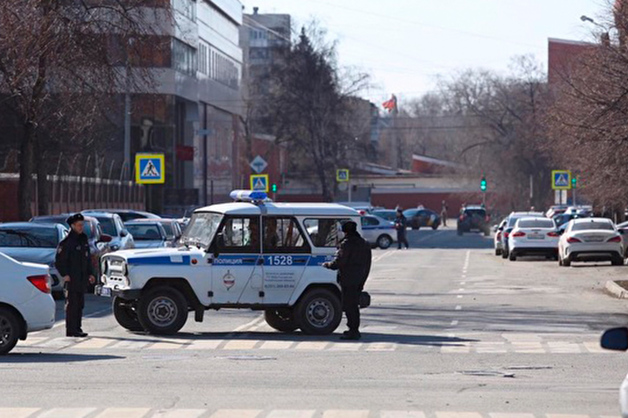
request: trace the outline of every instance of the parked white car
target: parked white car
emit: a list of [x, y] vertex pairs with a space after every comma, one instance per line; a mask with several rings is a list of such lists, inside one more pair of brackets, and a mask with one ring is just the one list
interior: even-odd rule
[[510, 261], [516, 261], [517, 257], [529, 255], [543, 255], [549, 258], [557, 258], [559, 236], [554, 221], [545, 217], [539, 216], [537, 217], [528, 217], [520, 218], [516, 221], [515, 225], [508, 238], [509, 258]]
[[499, 224], [494, 227], [495, 236], [494, 234], [494, 245], [495, 253], [496, 257], [501, 255], [503, 250], [502, 237], [503, 232], [508, 220], [507, 218], [503, 219]]
[[583, 218], [570, 221], [560, 239], [559, 244], [559, 265], [569, 267], [573, 261], [611, 261], [613, 265], [623, 265], [625, 251], [622, 236], [612, 221], [605, 218]]
[[373, 246], [382, 249], [387, 249], [395, 242], [396, 232], [394, 225], [394, 223], [380, 217], [373, 215], [365, 215], [361, 217], [362, 232], [363, 238]]
[[52, 328], [55, 320], [55, 303], [51, 295], [51, 279], [48, 266], [44, 265], [18, 261], [0, 252], [0, 355], [6, 354], [14, 348], [18, 340], [25, 340], [29, 332]]

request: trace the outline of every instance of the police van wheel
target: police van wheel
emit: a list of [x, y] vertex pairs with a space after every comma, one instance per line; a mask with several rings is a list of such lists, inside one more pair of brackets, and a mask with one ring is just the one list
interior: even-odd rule
[[161, 335], [175, 334], [185, 325], [188, 315], [188, 304], [184, 296], [177, 289], [166, 287], [159, 287], [148, 291], [146, 294], [141, 296], [138, 307], [138, 319], [144, 330], [152, 334]]
[[264, 314], [265, 320], [269, 326], [278, 331], [286, 333], [290, 333], [295, 331], [299, 327], [294, 318], [294, 313], [292, 309], [267, 309]]
[[386, 235], [381, 235], [377, 240], [377, 245], [379, 248], [384, 250], [389, 248], [392, 244], [392, 239], [390, 236]]
[[338, 297], [332, 292], [326, 289], [315, 289], [310, 291], [301, 299], [296, 308], [296, 319], [302, 332], [308, 335], [327, 335], [332, 333], [339, 327], [342, 317], [342, 312], [341, 303]]
[[0, 356], [9, 353], [15, 346], [18, 340], [20, 332], [20, 325], [18, 319], [12, 312], [5, 308], [0, 308]]
[[114, 316], [119, 325], [128, 330], [134, 332], [140, 332], [145, 330], [140, 323], [136, 312], [123, 300], [116, 296], [113, 301], [113, 310]]

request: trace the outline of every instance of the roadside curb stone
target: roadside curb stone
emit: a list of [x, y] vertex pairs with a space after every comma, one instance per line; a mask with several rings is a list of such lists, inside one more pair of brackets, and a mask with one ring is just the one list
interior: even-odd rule
[[628, 290], [621, 286], [615, 281], [610, 280], [606, 282], [605, 288], [606, 292], [615, 297], [619, 299], [628, 299]]

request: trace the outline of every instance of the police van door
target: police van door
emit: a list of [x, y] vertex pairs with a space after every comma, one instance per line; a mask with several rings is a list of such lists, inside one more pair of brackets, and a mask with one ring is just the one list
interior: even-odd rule
[[212, 304], [234, 304], [238, 303], [243, 292], [252, 280], [258, 280], [261, 284], [262, 270], [262, 263], [260, 241], [261, 234], [259, 229], [260, 221], [259, 216], [226, 216], [222, 228], [219, 232], [222, 238], [216, 243], [218, 255], [213, 261], [212, 272], [212, 287], [213, 293]]
[[288, 303], [297, 285], [301, 279], [311, 257], [311, 248], [295, 218], [289, 217], [282, 217], [264, 216], [263, 221], [263, 256], [264, 260], [263, 273], [264, 280], [263, 287], [265, 304], [281, 304]]

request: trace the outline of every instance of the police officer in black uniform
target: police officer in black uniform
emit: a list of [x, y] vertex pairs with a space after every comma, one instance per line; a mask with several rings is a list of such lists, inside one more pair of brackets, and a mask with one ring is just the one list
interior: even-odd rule
[[338, 270], [338, 279], [342, 292], [343, 309], [347, 317], [347, 323], [349, 330], [345, 331], [341, 339], [346, 340], [358, 340], [362, 337], [359, 331], [360, 321], [360, 316], [359, 305], [360, 297], [369, 274], [371, 266], [371, 247], [360, 235], [357, 230], [357, 224], [352, 221], [347, 221], [342, 226], [342, 230], [345, 234], [345, 237], [341, 243], [334, 260], [323, 264], [324, 267], [333, 270]]
[[79, 213], [69, 217], [66, 222], [70, 225], [71, 230], [67, 237], [58, 245], [55, 264], [64, 281], [66, 325], [66, 336], [71, 337], [87, 337], [87, 333], [83, 332], [81, 326], [84, 303], [84, 296], [88, 288], [88, 283], [95, 284], [95, 279], [91, 261], [88, 239], [84, 231], [84, 217]]

